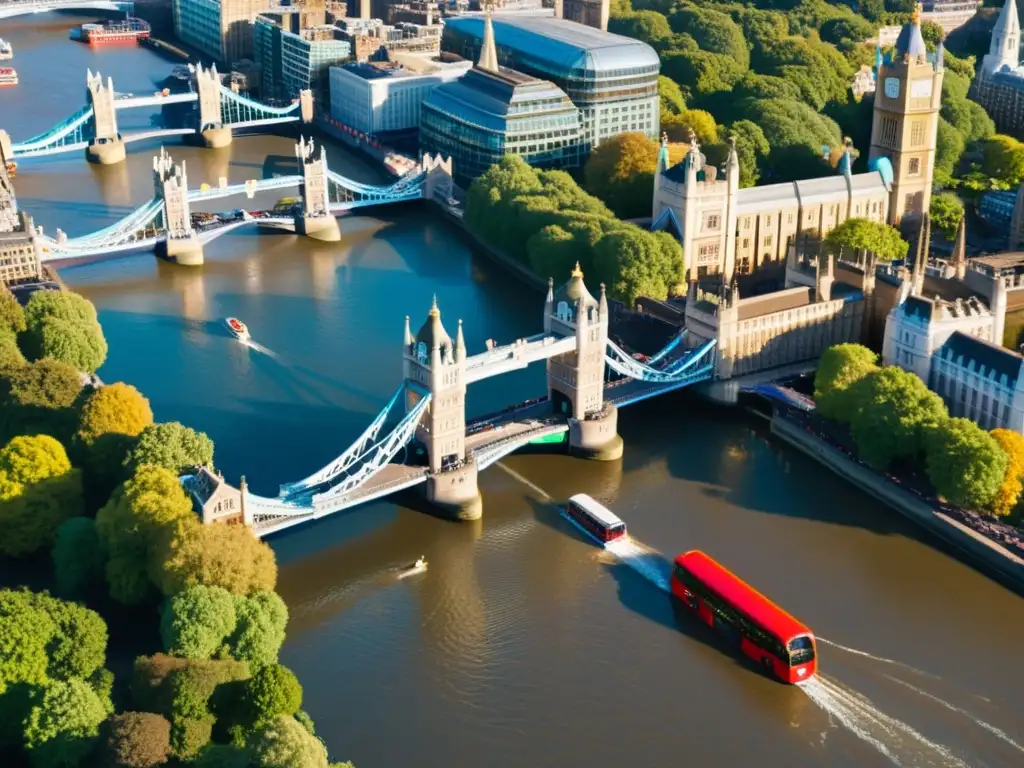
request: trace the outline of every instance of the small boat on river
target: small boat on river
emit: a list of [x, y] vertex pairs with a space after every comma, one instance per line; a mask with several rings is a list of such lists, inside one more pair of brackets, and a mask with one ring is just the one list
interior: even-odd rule
[[424, 572], [427, 568], [427, 561], [425, 557], [422, 556], [411, 564], [403, 568], [398, 578], [404, 578]]
[[0, 87], [17, 86], [19, 81], [17, 73], [15, 69], [8, 67], [0, 67]]
[[235, 338], [241, 341], [246, 341], [250, 340], [250, 335], [246, 325], [236, 318], [232, 317], [228, 317], [225, 321], [225, 325]]
[[8, 60], [12, 59], [14, 54], [12, 45], [7, 41], [0, 37], [0, 60]]

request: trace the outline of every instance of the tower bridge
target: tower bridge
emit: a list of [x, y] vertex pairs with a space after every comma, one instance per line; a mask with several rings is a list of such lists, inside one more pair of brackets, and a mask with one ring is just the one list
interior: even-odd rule
[[[213, 149], [231, 144], [234, 130], [301, 121], [308, 123], [313, 119], [312, 93], [307, 90], [291, 105], [280, 107], [266, 105], [239, 94], [223, 84], [215, 66], [188, 65], [193, 76], [187, 93], [165, 93], [161, 91], [149, 96], [116, 93], [112, 79], [88, 70], [86, 79], [88, 103], [69, 117], [38, 135], [20, 142], [13, 142], [11, 155], [14, 160], [85, 150], [88, 160], [102, 164], [114, 164], [125, 160], [127, 143], [150, 139], [177, 136], [194, 136]], [[160, 107], [183, 103], [195, 103], [193, 126], [178, 128], [158, 128], [127, 134], [120, 133], [118, 114], [130, 109]]]
[[[617, 427], [619, 408], [711, 378], [715, 341], [693, 346], [683, 333], [647, 362], [638, 362], [608, 338], [609, 309], [603, 285], [598, 299], [589, 294], [578, 265], [567, 283], [556, 291], [551, 281], [543, 310], [544, 332], [469, 356], [460, 320], [453, 340], [444, 327], [436, 298], [424, 323], [414, 335], [407, 315], [402, 350], [403, 380], [390, 400], [354, 443], [327, 465], [303, 479], [282, 485], [276, 498], [251, 493], [243, 478], [238, 489], [206, 470], [181, 478], [208, 523], [243, 521], [262, 537], [421, 484], [428, 501], [445, 515], [458, 520], [477, 519], [483, 512], [477, 481], [478, 473], [529, 443], [562, 442], [573, 455], [599, 460], [618, 460], [624, 448]], [[547, 395], [466, 423], [465, 397], [468, 384], [546, 360]]]
[[[176, 164], [163, 147], [154, 160], [154, 197], [120, 220], [96, 232], [70, 239], [58, 229], [56, 237], [39, 236], [43, 262], [59, 261], [65, 264], [96, 257], [133, 251], [154, 250], [159, 255], [185, 265], [203, 264], [203, 246], [238, 227], [254, 225], [267, 230], [294, 232], [322, 240], [338, 240], [341, 234], [335, 216], [357, 208], [422, 199], [438, 174], [446, 174], [448, 168], [438, 159], [424, 158], [424, 168], [416, 169], [390, 185], [374, 186], [355, 181], [328, 169], [326, 150], [321, 146], [318, 152], [312, 141], [300, 140], [296, 147], [296, 156], [301, 173], [229, 185], [223, 178], [218, 186], [189, 189], [185, 163]], [[259, 192], [299, 187], [303, 199], [293, 212], [253, 211], [217, 217], [213, 224], [196, 229], [190, 207], [193, 203], [244, 195], [251, 199]]]

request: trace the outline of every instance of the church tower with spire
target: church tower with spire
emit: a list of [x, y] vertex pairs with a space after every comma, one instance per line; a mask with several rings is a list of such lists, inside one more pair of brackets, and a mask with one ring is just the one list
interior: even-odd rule
[[989, 53], [984, 56], [982, 63], [982, 74], [991, 75], [1007, 67], [1012, 70], [1017, 68], [1019, 64], [1019, 49], [1021, 41], [1020, 28], [1016, 0], [1006, 0], [1003, 6], [991, 36]]
[[916, 217], [928, 211], [931, 195], [943, 74], [943, 50], [941, 42], [934, 57], [928, 54], [920, 27], [921, 6], [917, 5], [910, 21], [902, 29], [895, 45], [895, 52], [884, 61], [879, 71], [875, 101], [868, 167], [877, 167], [879, 160], [887, 159], [892, 168], [888, 214], [888, 224], [897, 225], [906, 217]]

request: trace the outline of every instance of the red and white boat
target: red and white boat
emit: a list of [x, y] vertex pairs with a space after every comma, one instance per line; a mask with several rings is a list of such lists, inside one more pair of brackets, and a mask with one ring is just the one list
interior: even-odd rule
[[247, 341], [250, 339], [250, 335], [246, 325], [236, 318], [232, 317], [228, 317], [225, 321], [225, 324], [230, 332], [238, 339], [241, 341]]
[[122, 21], [102, 23], [92, 23], [84, 24], [78, 29], [72, 31], [72, 37], [92, 46], [101, 46], [127, 44], [132, 44], [149, 37], [151, 32], [151, 28], [148, 22], [137, 18], [129, 17]]
[[0, 67], [0, 87], [5, 87], [16, 86], [19, 82], [17, 73], [15, 69], [8, 67]]
[[588, 495], [584, 494], [578, 494], [571, 497], [566, 505], [565, 512], [566, 517], [583, 532], [602, 546], [625, 536], [627, 532], [625, 523], [608, 509]]

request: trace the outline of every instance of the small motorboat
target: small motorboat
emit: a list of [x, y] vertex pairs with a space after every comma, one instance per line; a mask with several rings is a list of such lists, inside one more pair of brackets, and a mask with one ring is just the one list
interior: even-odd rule
[[427, 569], [427, 561], [425, 557], [422, 556], [411, 564], [402, 568], [398, 576], [399, 579], [403, 579], [423, 572]]
[[232, 317], [228, 317], [225, 321], [225, 325], [235, 338], [241, 341], [247, 341], [250, 339], [250, 335], [246, 325], [236, 318]]

